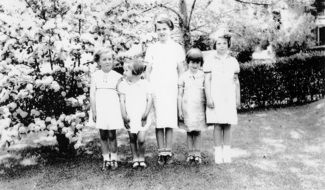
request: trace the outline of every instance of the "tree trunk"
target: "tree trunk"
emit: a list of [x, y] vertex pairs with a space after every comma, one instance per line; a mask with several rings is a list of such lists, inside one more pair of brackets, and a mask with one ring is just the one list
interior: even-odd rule
[[184, 47], [186, 51], [190, 49], [191, 45], [190, 25], [188, 17], [187, 5], [185, 0], [180, 0], [179, 5], [180, 15], [181, 13], [182, 18], [180, 18], [179, 24], [182, 34], [184, 45]]
[[59, 152], [66, 155], [74, 155], [75, 153], [75, 149], [73, 148], [73, 144], [71, 144], [69, 140], [65, 135], [66, 134], [56, 134], [56, 138], [58, 143]]

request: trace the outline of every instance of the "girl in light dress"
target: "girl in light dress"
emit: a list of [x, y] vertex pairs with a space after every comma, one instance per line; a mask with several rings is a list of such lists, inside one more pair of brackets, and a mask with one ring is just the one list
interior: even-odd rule
[[96, 122], [96, 126], [99, 130], [101, 147], [103, 159], [103, 163], [102, 170], [107, 170], [108, 168], [115, 169], [118, 167], [117, 158], [117, 148], [116, 129], [123, 129], [123, 122], [120, 108], [119, 99], [117, 91], [117, 85], [121, 79], [122, 75], [113, 70], [114, 64], [114, 52], [107, 50], [101, 50], [96, 52], [94, 56], [94, 60], [101, 69], [96, 71], [92, 74], [91, 80], [90, 91], [90, 99], [93, 121]]
[[231, 36], [224, 30], [219, 30], [211, 36], [214, 41], [214, 46], [215, 50], [206, 55], [203, 70], [205, 74], [205, 91], [207, 103], [207, 107], [206, 114], [207, 124], [215, 126], [213, 134], [214, 138], [214, 148], [215, 162], [216, 164], [225, 163], [231, 163], [231, 125], [237, 125], [237, 112], [236, 107], [240, 107], [240, 87], [238, 75], [239, 71], [239, 65], [236, 59], [229, 55], [229, 51]]
[[188, 51], [186, 57], [186, 61], [189, 68], [186, 72], [182, 74], [179, 80], [178, 103], [178, 113], [179, 119], [184, 121], [185, 127], [186, 132], [187, 130], [187, 135], [188, 155], [186, 161], [189, 162], [195, 162], [199, 164], [202, 162], [201, 155], [201, 147], [200, 143], [201, 139], [201, 131], [206, 129], [205, 108], [204, 80], [204, 74], [200, 67], [203, 65], [203, 55], [199, 49], [194, 48]]
[[155, 30], [158, 35], [158, 42], [148, 47], [145, 57], [145, 61], [148, 63], [147, 68], [147, 78], [151, 84], [153, 92], [153, 109], [155, 118], [156, 134], [158, 149], [158, 164], [160, 165], [173, 163], [172, 155], [173, 129], [178, 127], [177, 111], [178, 77], [184, 70], [185, 53], [182, 46], [171, 39], [171, 33], [174, 27], [173, 23], [168, 17], [158, 17], [155, 23]]
[[147, 80], [141, 79], [142, 75], [146, 68], [146, 67], [141, 60], [134, 60], [124, 63], [124, 73], [125, 79], [119, 84], [118, 88], [120, 95], [120, 101], [121, 109], [125, 127], [128, 131], [130, 140], [130, 145], [133, 156], [133, 162], [132, 167], [135, 168], [139, 167], [146, 168], [147, 166], [144, 155], [145, 153], [145, 139], [146, 131], [150, 124], [147, 120], [149, 112], [152, 106], [152, 100], [151, 91]]

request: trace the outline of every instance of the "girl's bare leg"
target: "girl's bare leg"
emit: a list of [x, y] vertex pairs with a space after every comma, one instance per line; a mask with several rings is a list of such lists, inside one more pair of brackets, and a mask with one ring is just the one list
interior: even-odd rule
[[215, 163], [218, 164], [222, 163], [223, 162], [222, 149], [223, 133], [222, 127], [218, 124], [215, 124], [214, 129], [214, 147], [215, 145], [214, 149]]
[[158, 148], [159, 149], [165, 148], [164, 139], [164, 129], [162, 128], [156, 128], [156, 136]]
[[138, 145], [139, 161], [145, 161], [145, 136], [146, 132], [144, 131], [139, 131], [138, 134], [138, 142], [137, 140]]
[[130, 145], [131, 150], [133, 157], [133, 161], [137, 161], [138, 160], [138, 156], [137, 151], [138, 153], [137, 144], [137, 134], [131, 133], [129, 131]]
[[224, 133], [223, 138], [223, 161], [226, 163], [230, 163], [232, 161], [231, 158], [231, 145], [230, 147], [231, 143], [231, 125], [227, 124], [225, 124], [224, 126], [223, 124], [223, 129]]

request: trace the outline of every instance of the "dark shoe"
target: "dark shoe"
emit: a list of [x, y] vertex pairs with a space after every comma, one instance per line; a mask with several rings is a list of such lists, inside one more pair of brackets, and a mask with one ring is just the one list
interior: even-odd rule
[[173, 157], [173, 155], [171, 154], [167, 155], [165, 157], [165, 163], [168, 164], [172, 164], [174, 162]]
[[158, 155], [158, 160], [157, 161], [158, 165], [162, 165], [161, 166], [165, 164], [165, 160], [163, 155]]
[[138, 162], [140, 167], [145, 168], [147, 168], [147, 163], [146, 165], [145, 161], [142, 161]]
[[132, 168], [135, 169], [138, 167], [139, 167], [139, 162], [138, 161], [134, 161], [132, 165]]
[[116, 160], [112, 160], [111, 163], [111, 168], [112, 170], [116, 170], [118, 168], [118, 164]]
[[196, 164], [201, 164], [202, 163], [202, 159], [201, 156], [195, 156], [195, 159], [194, 160]]
[[103, 171], [107, 171], [111, 166], [111, 161], [103, 161], [103, 164], [101, 170]]
[[186, 162], [190, 163], [194, 161], [195, 157], [192, 155], [188, 155], [186, 161]]

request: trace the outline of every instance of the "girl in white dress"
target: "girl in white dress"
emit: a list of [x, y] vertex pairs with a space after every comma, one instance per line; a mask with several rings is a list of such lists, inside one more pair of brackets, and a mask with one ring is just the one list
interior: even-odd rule
[[149, 112], [152, 106], [152, 100], [151, 91], [147, 80], [141, 79], [142, 75], [146, 68], [146, 66], [139, 60], [134, 60], [129, 63], [124, 63], [124, 74], [126, 78], [119, 84], [118, 88], [120, 95], [120, 100], [122, 115], [124, 122], [129, 134], [131, 150], [133, 155], [133, 163], [132, 167], [135, 168], [139, 166], [144, 168], [147, 167], [144, 156], [145, 152], [145, 139], [146, 131], [150, 124], [147, 120]]
[[231, 138], [231, 125], [237, 125], [237, 113], [236, 106], [240, 107], [240, 86], [238, 77], [239, 69], [239, 65], [236, 59], [229, 55], [230, 39], [230, 35], [222, 31], [217, 31], [212, 37], [215, 43], [215, 49], [206, 55], [203, 68], [205, 75], [205, 88], [207, 103], [206, 117], [207, 123], [214, 126], [215, 163], [218, 164], [231, 162], [230, 150]]
[[114, 56], [113, 52], [106, 50], [101, 50], [96, 52], [94, 56], [94, 60], [100, 66], [100, 70], [96, 71], [92, 74], [90, 90], [90, 99], [93, 121], [96, 122], [96, 126], [99, 130], [101, 147], [103, 159], [103, 165], [102, 170], [106, 170], [110, 167], [115, 170], [118, 166], [117, 159], [117, 147], [116, 130], [123, 128], [123, 122], [120, 108], [119, 99], [117, 91], [117, 85], [121, 79], [122, 75], [113, 70], [114, 64], [113, 60]]
[[201, 131], [206, 130], [205, 106], [204, 79], [204, 74], [201, 68], [203, 61], [203, 55], [199, 49], [194, 48], [188, 51], [186, 57], [186, 61], [188, 64], [189, 69], [184, 73], [181, 76], [179, 80], [178, 101], [178, 114], [180, 121], [184, 120], [185, 128], [187, 132], [187, 137], [188, 153], [187, 162], [195, 162], [199, 164], [202, 162], [201, 155]]
[[173, 23], [169, 18], [159, 17], [155, 23], [155, 30], [158, 35], [159, 41], [151, 46], [149, 46], [146, 52], [145, 59], [147, 63], [147, 77], [152, 86], [153, 94], [153, 102], [156, 130], [156, 135], [158, 147], [158, 164], [161, 165], [166, 163], [168, 164], [172, 163], [172, 153], [173, 129], [178, 127], [177, 114], [177, 102], [178, 86], [177, 86], [179, 74], [181, 74], [184, 70], [185, 53], [183, 47], [171, 39], [171, 32], [173, 29]]

